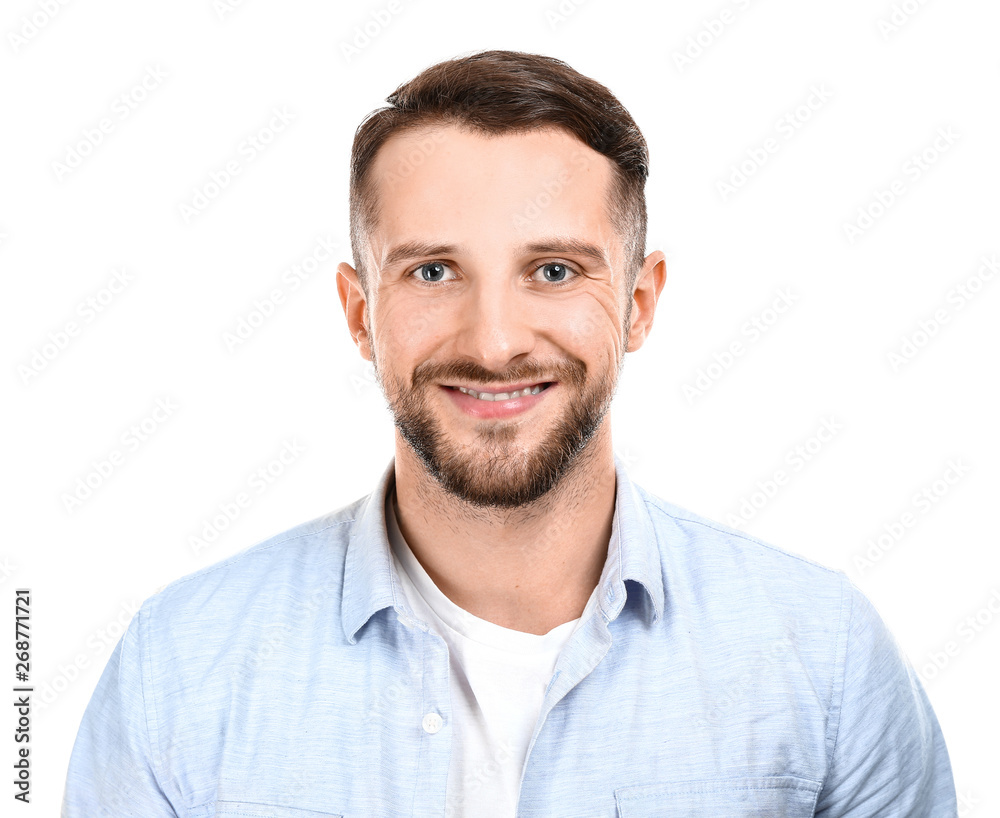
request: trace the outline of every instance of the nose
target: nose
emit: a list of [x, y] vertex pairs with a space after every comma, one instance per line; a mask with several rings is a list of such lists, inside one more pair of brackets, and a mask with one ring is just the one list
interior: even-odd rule
[[536, 337], [532, 322], [533, 312], [528, 295], [518, 291], [518, 283], [503, 276], [485, 276], [477, 279], [465, 294], [465, 301], [460, 307], [459, 330], [456, 344], [458, 353], [493, 372], [502, 372], [521, 357], [531, 353], [535, 347]]

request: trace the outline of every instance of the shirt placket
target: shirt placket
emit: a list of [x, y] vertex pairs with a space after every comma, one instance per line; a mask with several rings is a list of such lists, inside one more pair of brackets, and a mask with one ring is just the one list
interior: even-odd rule
[[412, 619], [407, 623], [401, 615], [401, 621], [420, 632], [419, 640], [422, 647], [422, 672], [419, 690], [419, 722], [412, 727], [418, 737], [417, 743], [418, 761], [413, 801], [412, 816], [423, 818], [440, 818], [445, 814], [448, 778], [453, 732], [453, 723], [449, 684], [449, 653], [445, 641], [435, 633], [421, 628]]
[[[527, 751], [519, 785], [517, 817], [522, 818], [521, 804], [526, 799], [531, 802], [531, 793], [525, 790], [528, 767], [546, 766], [547, 758], [531, 756], [539, 735], [551, 710], [578, 684], [584, 680], [600, 663], [611, 647], [612, 637], [609, 628], [597, 610], [593, 616], [566, 644], [557, 661], [553, 675], [546, 689], [541, 709]], [[541, 780], [537, 774], [533, 780]]]

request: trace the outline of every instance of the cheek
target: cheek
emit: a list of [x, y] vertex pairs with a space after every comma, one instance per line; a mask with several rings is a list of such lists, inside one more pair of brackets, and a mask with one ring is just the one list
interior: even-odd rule
[[561, 324], [563, 330], [561, 334], [570, 350], [580, 357], [594, 357], [607, 349], [609, 357], [621, 344], [620, 334], [621, 322], [617, 315], [606, 305], [595, 299], [588, 299], [563, 316]]
[[430, 301], [405, 300], [389, 305], [380, 314], [376, 323], [377, 344], [391, 351], [395, 360], [408, 361], [421, 357], [422, 351], [432, 349], [438, 342], [450, 323], [445, 314], [444, 305]]

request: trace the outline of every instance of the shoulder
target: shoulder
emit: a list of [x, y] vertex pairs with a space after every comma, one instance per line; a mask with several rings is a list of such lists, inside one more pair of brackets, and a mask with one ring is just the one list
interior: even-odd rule
[[669, 594], [671, 583], [675, 591], [707, 604], [718, 598], [719, 605], [740, 606], [743, 614], [780, 615], [802, 621], [820, 618], [838, 629], [844, 627], [856, 589], [843, 571], [829, 567], [666, 501], [641, 487], [636, 487], [648, 511], [657, 540]]
[[226, 559], [169, 583], [143, 603], [142, 612], [153, 635], [166, 629], [173, 634], [186, 627], [226, 635], [227, 625], [250, 625], [254, 619], [281, 619], [283, 609], [300, 607], [305, 599], [320, 589], [326, 597], [339, 596], [345, 556], [353, 525], [366, 498], [361, 498], [342, 508], [270, 537]]
[[814, 582], [832, 582], [837, 585], [846, 577], [842, 571], [828, 567], [794, 552], [783, 549], [749, 534], [671, 503], [637, 486], [638, 491], [645, 503], [658, 537], [669, 550], [685, 546], [693, 549], [688, 555], [706, 567], [713, 563], [721, 569], [737, 565], [763, 571], [779, 570], [782, 574], [805, 577]]

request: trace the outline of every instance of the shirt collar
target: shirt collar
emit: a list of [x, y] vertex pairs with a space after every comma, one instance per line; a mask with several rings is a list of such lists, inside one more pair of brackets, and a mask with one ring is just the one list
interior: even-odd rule
[[[643, 615], [656, 624], [662, 616], [664, 603], [663, 568], [656, 535], [649, 512], [637, 486], [630, 479], [621, 458], [615, 453], [616, 489], [615, 511], [607, 558], [598, 587], [598, 605], [608, 621], [614, 620], [624, 607], [628, 594], [627, 579], [639, 583], [650, 604], [642, 606]], [[391, 606], [401, 615], [412, 615], [392, 560], [384, 511], [387, 492], [394, 482], [394, 456], [380, 478], [374, 491], [363, 500], [351, 531], [346, 556], [343, 581], [342, 624], [348, 641], [355, 645], [357, 632], [376, 612]]]

